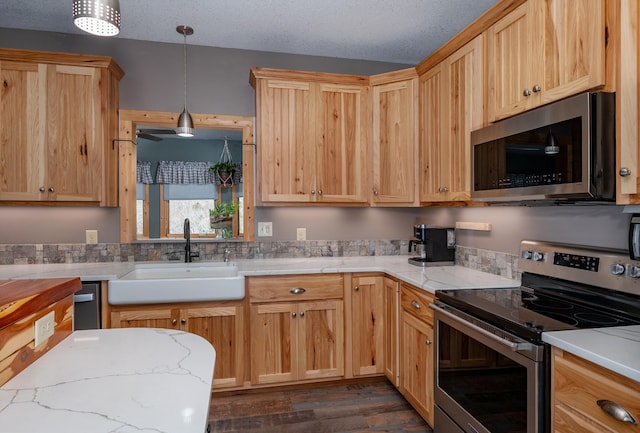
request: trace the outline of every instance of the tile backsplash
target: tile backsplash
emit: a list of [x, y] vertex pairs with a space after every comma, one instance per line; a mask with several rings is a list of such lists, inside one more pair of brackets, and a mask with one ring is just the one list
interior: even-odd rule
[[[145, 242], [126, 244], [112, 243], [90, 244], [32, 244], [26, 245], [0, 244], [0, 265], [74, 263], [120, 262], [137, 261], [180, 261], [184, 259], [184, 242]], [[230, 259], [294, 258], [309, 257], [343, 257], [400, 255], [407, 254], [409, 240], [356, 240], [258, 242], [201, 242], [191, 240], [192, 251], [200, 253], [199, 261], [216, 261], [224, 259], [224, 250], [230, 250]], [[519, 279], [520, 275], [517, 269], [517, 255], [462, 246], [456, 246], [456, 264], [494, 274]]]

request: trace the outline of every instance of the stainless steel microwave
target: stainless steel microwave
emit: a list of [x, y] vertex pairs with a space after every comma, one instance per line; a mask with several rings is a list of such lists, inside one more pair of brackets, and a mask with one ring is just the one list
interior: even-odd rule
[[615, 201], [615, 93], [596, 92], [582, 94], [500, 121], [481, 129], [471, 132], [472, 156], [472, 199], [478, 201], [500, 202], [540, 200], [566, 202], [589, 200], [596, 201]]

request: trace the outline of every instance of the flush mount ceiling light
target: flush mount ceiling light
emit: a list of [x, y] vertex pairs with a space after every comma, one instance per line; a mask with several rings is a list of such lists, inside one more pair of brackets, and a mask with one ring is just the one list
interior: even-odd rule
[[188, 35], [192, 35], [194, 31], [193, 28], [186, 26], [177, 26], [176, 31], [184, 36], [184, 108], [178, 119], [177, 132], [176, 130], [177, 135], [184, 137], [193, 137], [194, 131], [193, 121], [191, 116], [187, 109], [187, 45], [186, 40]]
[[119, 0], [73, 0], [73, 21], [76, 26], [82, 30], [95, 35], [102, 36], [114, 36], [118, 34], [120, 30], [121, 16], [120, 11]]

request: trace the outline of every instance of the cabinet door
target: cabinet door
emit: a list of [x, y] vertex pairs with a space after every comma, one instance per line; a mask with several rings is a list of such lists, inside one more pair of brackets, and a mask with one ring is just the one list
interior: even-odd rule
[[272, 304], [259, 304], [251, 306], [251, 379], [253, 384], [261, 384], [294, 381], [297, 377], [297, 361], [295, 357], [298, 352], [298, 333], [297, 328], [299, 308], [296, 303], [274, 303]]
[[44, 135], [43, 118], [46, 109], [45, 105], [46, 99], [43, 93], [46, 88], [46, 65], [6, 61], [0, 61], [0, 81], [3, 87], [0, 93], [0, 161], [0, 200], [13, 201], [39, 201], [44, 196], [40, 189], [44, 184]]
[[445, 79], [444, 70], [444, 63], [439, 64], [419, 77], [420, 140], [420, 201], [424, 202], [437, 201], [441, 198], [440, 192], [442, 187], [441, 180], [443, 176], [441, 170], [443, 165], [442, 160], [444, 156], [442, 152], [444, 148], [443, 141], [446, 135], [446, 130], [442, 124], [447, 117], [442, 114], [446, 112], [446, 102], [443, 97], [443, 83]]
[[534, 83], [537, 73], [537, 69], [542, 62], [542, 55], [540, 51], [536, 57], [532, 52], [532, 38], [538, 38], [542, 41], [541, 27], [535, 27], [536, 21], [536, 9], [534, 3], [544, 3], [537, 0], [530, 0], [519, 7], [492, 26], [486, 31], [488, 96], [487, 105], [489, 122], [513, 115], [523, 111], [530, 107], [537, 105], [539, 98], [539, 92], [533, 92], [533, 85], [543, 86], [540, 82]]
[[482, 53], [483, 47], [482, 36], [479, 36], [445, 60], [445, 97], [443, 101], [443, 111], [442, 116], [447, 116], [445, 123], [446, 127], [444, 136], [440, 143], [442, 147], [440, 151], [441, 160], [440, 201], [463, 201], [470, 200], [471, 180], [471, 148], [470, 133], [483, 125], [484, 90], [483, 58]]
[[111, 311], [111, 328], [131, 328], [133, 327], [148, 328], [180, 329], [180, 309], [165, 308], [131, 310], [123, 311]]
[[310, 83], [293, 81], [267, 80], [258, 80], [257, 97], [257, 124], [259, 133], [257, 150], [258, 168], [258, 199], [262, 202], [310, 202], [316, 198], [312, 193], [315, 187], [315, 130], [313, 93]]
[[397, 281], [391, 278], [385, 277], [383, 279], [385, 300], [384, 305], [386, 327], [384, 327], [384, 369], [385, 375], [389, 381], [397, 387], [399, 387], [399, 339], [399, 285]]
[[352, 374], [356, 376], [378, 374], [384, 373], [384, 332], [389, 325], [385, 323], [383, 276], [367, 275], [369, 276], [356, 276], [352, 277], [351, 300], [352, 329], [353, 347]]
[[434, 392], [434, 371], [433, 332], [432, 326], [408, 313], [403, 311], [401, 323], [401, 349], [402, 369], [400, 391], [416, 410], [429, 424], [433, 426]]
[[344, 303], [340, 300], [331, 300], [302, 303], [298, 304], [299, 311], [297, 321], [299, 327], [298, 334], [298, 352], [291, 351], [298, 354], [298, 379], [312, 379], [344, 376]]
[[367, 135], [364, 129], [370, 124], [365, 121], [368, 108], [368, 87], [326, 84], [320, 83], [319, 88], [316, 119], [320, 128], [317, 132], [316, 144], [317, 176], [315, 193], [317, 201], [336, 203], [366, 203], [365, 185], [367, 185], [367, 148], [365, 139]]
[[541, 85], [542, 103], [547, 103], [603, 85], [605, 74], [605, 7], [604, 0], [547, 0], [538, 6], [545, 9], [540, 12], [543, 21], [545, 40], [543, 50], [544, 67], [540, 72], [545, 75]]
[[216, 360], [213, 385], [215, 389], [230, 387], [242, 386], [244, 381], [245, 361], [243, 346], [244, 340], [244, 323], [243, 308], [240, 304], [216, 307], [194, 307], [183, 309], [181, 313], [181, 321], [186, 320], [185, 330], [200, 336], [204, 338], [212, 344], [216, 351]]
[[416, 200], [417, 124], [416, 114], [417, 108], [416, 92], [417, 78], [403, 81], [375, 86], [373, 90], [373, 146], [372, 153], [373, 161], [372, 204], [399, 204], [414, 205]]
[[49, 200], [62, 201], [86, 201], [97, 202], [101, 201], [103, 146], [101, 116], [100, 71], [94, 68], [70, 66], [50, 65], [47, 72], [47, 121], [45, 130], [46, 142], [46, 187], [49, 192]]

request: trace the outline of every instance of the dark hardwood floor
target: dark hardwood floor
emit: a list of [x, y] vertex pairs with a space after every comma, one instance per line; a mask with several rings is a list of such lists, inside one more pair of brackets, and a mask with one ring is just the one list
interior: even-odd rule
[[432, 433], [431, 429], [411, 407], [391, 384], [384, 380], [368, 382], [324, 385], [310, 385], [304, 388], [281, 389], [272, 391], [263, 390], [234, 394], [213, 394], [210, 409], [209, 419], [212, 432], [273, 433], [346, 433], [375, 432], [411, 432]]

